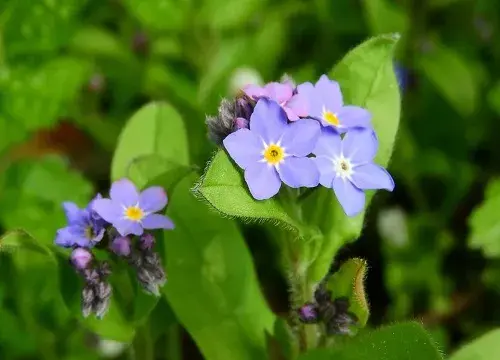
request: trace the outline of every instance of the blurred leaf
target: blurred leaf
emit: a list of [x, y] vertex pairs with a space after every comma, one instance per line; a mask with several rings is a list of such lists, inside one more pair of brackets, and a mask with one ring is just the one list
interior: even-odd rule
[[182, 59], [183, 55], [183, 50], [181, 45], [177, 39], [171, 36], [161, 37], [153, 40], [151, 46], [151, 56], [165, 57], [170, 58]]
[[381, 34], [395, 32], [404, 33], [407, 31], [409, 20], [407, 15], [399, 4], [395, 4], [389, 0], [363, 0], [363, 2], [366, 14], [371, 30], [372, 34], [376, 35]]
[[[400, 98], [398, 85], [393, 66], [393, 53], [399, 37], [396, 33], [372, 38], [350, 51], [330, 73], [330, 77], [340, 83], [345, 104], [357, 105], [368, 109], [372, 115], [372, 122], [379, 140], [379, 148], [375, 161], [382, 166], [387, 167], [391, 156], [399, 124], [400, 108]], [[311, 283], [317, 283], [324, 277], [329, 268], [336, 251], [346, 243], [355, 239], [360, 235], [363, 225], [364, 213], [352, 218], [346, 216], [331, 189], [319, 188], [303, 203], [305, 208], [304, 215], [313, 223], [318, 225], [325, 235], [322, 246], [318, 246], [317, 258], [311, 270], [310, 277]], [[367, 206], [374, 193], [367, 193]]]
[[1, 104], [10, 121], [17, 122], [24, 125], [27, 130], [33, 130], [54, 125], [61, 116], [68, 115], [68, 108], [75, 99], [82, 87], [89, 77], [90, 71], [89, 63], [81, 59], [65, 57], [52, 60], [33, 73], [21, 70], [13, 72]]
[[431, 42], [429, 45], [430, 49], [421, 52], [415, 60], [418, 68], [436, 87], [441, 92], [443, 97], [451, 104], [460, 115], [465, 116], [471, 115], [475, 110], [478, 104], [479, 90], [478, 80], [474, 75], [473, 66], [458, 52], [454, 50], [436, 42]]
[[239, 170], [233, 164], [224, 150], [218, 150], [206, 170], [195, 190], [212, 206], [226, 216], [237, 217], [253, 221], [266, 220], [273, 222], [278, 222], [285, 226], [293, 228], [297, 230], [300, 226], [295, 220], [290, 217], [285, 210], [276, 199], [271, 199], [259, 201], [255, 200], [250, 194]]
[[493, 88], [492, 88], [488, 94], [488, 101], [491, 108], [499, 115], [500, 115], [500, 81], [497, 81]]
[[496, 329], [489, 332], [464, 345], [457, 351], [450, 356], [448, 360], [491, 360], [498, 356], [499, 351], [500, 353], [500, 329]]
[[199, 17], [209, 24], [214, 29], [221, 30], [225, 30], [238, 27], [243, 27], [252, 17], [257, 15], [257, 10], [261, 9], [266, 6], [266, 0], [241, 0], [237, 1], [215, 0], [205, 1], [203, 6], [199, 10]]
[[79, 30], [72, 39], [70, 46], [71, 50], [72, 50], [83, 55], [87, 55], [99, 57], [106, 57], [118, 60], [125, 60], [131, 56], [131, 52], [120, 43], [113, 33], [104, 30], [96, 27], [86, 27]]
[[45, 157], [35, 160], [18, 162], [10, 166], [2, 175], [0, 179], [4, 184], [4, 191], [0, 197], [0, 218], [4, 226], [12, 229], [16, 228], [25, 229], [40, 243], [46, 245], [52, 244], [54, 239], [56, 230], [66, 223], [65, 216], [61, 205], [62, 201], [73, 201], [82, 206], [86, 204], [92, 196], [93, 189], [90, 183], [78, 173], [68, 169], [68, 164], [60, 157]]
[[105, 339], [127, 343], [131, 342], [135, 334], [135, 330], [133, 326], [126, 321], [118, 305], [115, 300], [112, 299], [108, 313], [102, 319], [98, 319], [94, 316], [90, 316], [87, 318], [80, 317], [82, 324], [97, 335]]
[[498, 215], [500, 211], [500, 179], [495, 179], [489, 183], [485, 193], [485, 197], [483, 203], [478, 206], [472, 213], [469, 218], [469, 224], [471, 231], [468, 239], [468, 243], [471, 248], [477, 249], [481, 249], [487, 257], [500, 257], [500, 223], [498, 220]]
[[34, 252], [45, 256], [48, 261], [55, 263], [56, 261], [54, 254], [44, 244], [39, 242], [26, 232], [22, 230], [12, 230], [0, 236], [0, 252], [13, 253], [21, 251], [26, 252]]
[[166, 103], [158, 102], [154, 102], [144, 106], [131, 117], [123, 129], [118, 142], [114, 155], [111, 168], [111, 179], [115, 180], [128, 175], [128, 169], [132, 161], [137, 158], [148, 155], [156, 155], [172, 161], [180, 165], [189, 165], [188, 143], [187, 136], [182, 118], [172, 106]]
[[464, 1], [462, 0], [429, 0], [428, 5], [433, 8], [439, 8], [448, 6], [460, 1]]
[[274, 316], [268, 308], [260, 290], [249, 252], [235, 223], [216, 214], [195, 198], [189, 190], [194, 183], [193, 176], [183, 179], [173, 193], [168, 211], [176, 226], [176, 231], [169, 232], [166, 252], [167, 266], [170, 275], [168, 285], [164, 287], [163, 291], [179, 320], [189, 332], [207, 360], [246, 359], [264, 359], [266, 354], [265, 343], [265, 331], [272, 331]]
[[6, 18], [3, 30], [4, 41], [7, 54], [11, 57], [21, 55], [47, 53], [54, 52], [68, 41], [76, 24], [74, 18], [86, 1], [78, 0], [50, 0], [34, 2], [30, 0], [16, 0], [8, 2], [7, 8], [4, 14]]
[[365, 289], [365, 281], [367, 270], [367, 263], [364, 259], [356, 258], [352, 258], [343, 263], [339, 270], [330, 278], [327, 284], [327, 288], [334, 294], [335, 298], [342, 297], [348, 297], [350, 305], [349, 311], [355, 314], [358, 319], [358, 326], [363, 327], [366, 325], [370, 312]]
[[185, 7], [188, 2], [175, 0], [123, 0], [123, 4], [127, 8], [131, 15], [135, 16], [146, 29], [156, 31], [171, 30], [180, 30], [184, 27], [186, 12], [187, 9]]
[[401, 360], [439, 360], [443, 358], [433, 341], [419, 323], [409, 322], [383, 327], [377, 330], [361, 334], [344, 344], [338, 344], [335, 348], [329, 349], [314, 350], [299, 357], [299, 360]]
[[144, 188], [156, 184], [161, 184], [167, 191], [172, 189], [182, 178], [194, 170], [194, 169], [186, 166], [181, 166], [177, 163], [165, 159], [160, 156], [154, 154], [135, 158], [130, 164], [127, 173], [127, 177], [133, 181], [138, 188]]

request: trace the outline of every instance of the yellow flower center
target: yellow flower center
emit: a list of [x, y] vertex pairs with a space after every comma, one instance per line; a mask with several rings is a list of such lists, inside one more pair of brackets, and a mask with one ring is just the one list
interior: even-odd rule
[[266, 161], [270, 164], [275, 165], [281, 162], [284, 158], [284, 151], [282, 147], [278, 145], [272, 144], [265, 149], [264, 153], [264, 157]]
[[125, 209], [125, 217], [130, 220], [133, 221], [139, 221], [144, 217], [144, 213], [143, 210], [136, 205], [137, 206], [131, 206]]
[[335, 126], [339, 126], [340, 124], [340, 122], [338, 118], [335, 114], [330, 111], [326, 110], [323, 110], [323, 112], [322, 116], [325, 121]]

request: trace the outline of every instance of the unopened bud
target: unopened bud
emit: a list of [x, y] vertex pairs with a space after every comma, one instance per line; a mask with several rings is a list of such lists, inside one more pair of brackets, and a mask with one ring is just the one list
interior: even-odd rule
[[86, 269], [92, 261], [93, 257], [93, 255], [87, 249], [81, 248], [78, 248], [74, 249], [71, 255], [71, 262], [72, 264], [75, 268], [76, 269], [80, 271]]
[[129, 255], [131, 251], [131, 242], [130, 238], [125, 236], [125, 237], [120, 236], [120, 237], [115, 238], [112, 242], [110, 246], [113, 252], [119, 256], [123, 256], [125, 257], [129, 256]]

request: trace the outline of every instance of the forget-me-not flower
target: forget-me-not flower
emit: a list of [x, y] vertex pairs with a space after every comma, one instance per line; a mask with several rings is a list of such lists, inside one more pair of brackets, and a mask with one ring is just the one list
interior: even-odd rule
[[164, 208], [168, 204], [167, 196], [163, 188], [156, 186], [150, 187], [139, 193], [135, 185], [129, 179], [121, 179], [113, 183], [110, 190], [110, 199], [99, 199], [94, 201], [93, 210], [105, 220], [113, 225], [121, 236], [126, 236], [130, 234], [141, 236], [144, 229], [173, 229], [174, 225], [170, 218], [164, 215], [155, 213]]
[[91, 210], [94, 202], [102, 198], [99, 193], [89, 204], [86, 208], [80, 209], [74, 202], [64, 202], [63, 207], [67, 218], [68, 226], [58, 230], [56, 236], [55, 243], [62, 247], [80, 247], [91, 248], [98, 242], [102, 240], [105, 230], [105, 223], [103, 219], [99, 217], [96, 213]]
[[307, 157], [312, 151], [320, 134], [320, 127], [317, 121], [305, 119], [288, 124], [286, 115], [277, 102], [262, 97], [257, 103], [251, 116], [249, 129], [241, 129], [227, 136], [222, 143], [231, 157], [244, 171], [245, 180], [253, 197], [258, 200], [268, 199], [278, 193], [282, 181], [287, 185], [294, 188], [303, 187], [314, 187], [318, 185], [319, 179], [319, 173], [312, 159]]
[[322, 129], [321, 135], [313, 152], [317, 156], [314, 160], [320, 172], [320, 182], [324, 187], [332, 188], [347, 216], [355, 216], [363, 210], [365, 203], [365, 195], [364, 190], [385, 189], [391, 192], [394, 188], [394, 181], [388, 172], [380, 166], [373, 163], [378, 147], [378, 141], [373, 130], [357, 128], [349, 130], [343, 138], [333, 129], [326, 127]]
[[299, 95], [303, 95], [307, 99], [309, 106], [308, 116], [319, 120], [324, 126], [331, 127], [342, 133], [346, 132], [348, 129], [356, 127], [371, 127], [371, 115], [369, 111], [358, 106], [344, 105], [343, 97], [338, 82], [329, 79], [326, 75], [322, 75], [314, 86], [311, 82], [306, 82], [297, 86], [297, 91]]
[[266, 98], [275, 101], [282, 107], [290, 121], [295, 121], [300, 119], [300, 117], [306, 117], [308, 114], [308, 104], [307, 99], [304, 95], [296, 93], [292, 82], [286, 80], [284, 83], [272, 82], [267, 84], [263, 87], [252, 85], [248, 85], [242, 89], [248, 96], [256, 100], [262, 98]]

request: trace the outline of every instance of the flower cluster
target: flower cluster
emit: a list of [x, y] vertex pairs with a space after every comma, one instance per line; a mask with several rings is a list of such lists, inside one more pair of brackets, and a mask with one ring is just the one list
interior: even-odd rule
[[393, 179], [385, 169], [373, 163], [378, 147], [378, 140], [371, 123], [371, 115], [369, 111], [361, 107], [344, 104], [342, 93], [338, 83], [322, 75], [315, 85], [308, 82], [295, 86], [291, 80], [270, 83], [262, 87], [248, 84], [234, 101], [222, 100], [218, 116], [208, 118], [207, 123], [210, 137], [218, 144], [223, 146], [237, 165], [244, 170], [244, 177], [252, 196], [257, 200], [269, 199], [278, 193], [283, 183], [292, 188], [313, 188], [319, 185], [332, 189], [347, 215], [354, 216], [363, 210], [365, 203], [365, 190], [385, 189], [392, 192], [394, 185]]
[[333, 300], [331, 291], [327, 290], [322, 283], [315, 292], [314, 297], [314, 301], [303, 305], [297, 312], [301, 322], [308, 324], [322, 323], [325, 327], [325, 331], [327, 335], [347, 335], [351, 334], [350, 326], [356, 324], [357, 318], [354, 314], [348, 311], [350, 305], [348, 299], [344, 297], [337, 298]]
[[56, 245], [73, 249], [71, 256], [71, 265], [83, 279], [85, 283], [82, 293], [82, 312], [85, 317], [92, 313], [100, 318], [105, 314], [109, 306], [112, 289], [106, 279], [112, 273], [109, 263], [97, 261], [92, 251], [95, 248], [105, 249], [116, 256], [124, 259], [135, 269], [138, 282], [148, 292], [159, 296], [159, 289], [166, 281], [166, 277], [159, 255], [154, 251], [155, 237], [146, 230], [165, 229], [174, 229], [174, 224], [168, 217], [157, 213], [167, 205], [167, 197], [165, 191], [160, 187], [154, 186], [146, 189], [140, 193], [132, 182], [127, 179], [122, 179], [113, 183], [110, 190], [110, 198], [103, 198], [99, 193], [84, 209], [80, 209], [76, 204], [69, 202], [62, 203], [67, 219], [67, 226], [58, 230], [55, 241]]

